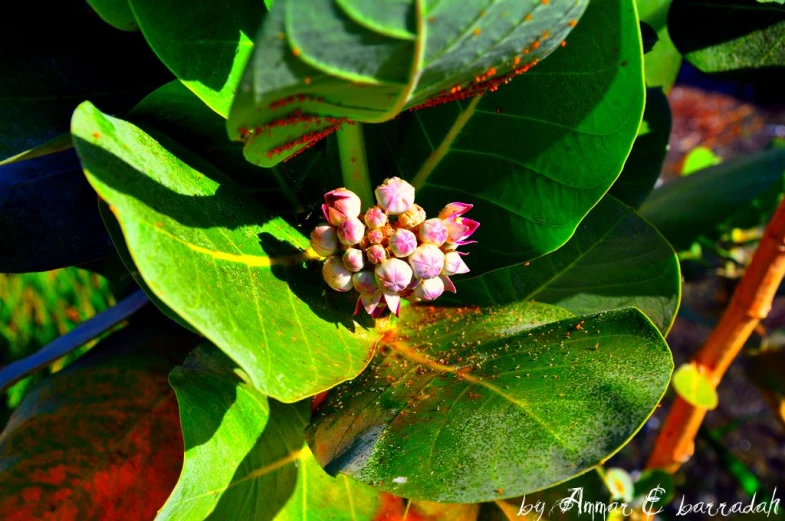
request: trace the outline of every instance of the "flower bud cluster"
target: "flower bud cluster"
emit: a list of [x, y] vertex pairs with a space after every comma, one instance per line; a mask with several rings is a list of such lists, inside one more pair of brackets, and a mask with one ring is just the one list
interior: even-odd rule
[[425, 210], [414, 202], [415, 190], [411, 184], [395, 176], [385, 180], [375, 191], [377, 205], [362, 212], [362, 205], [358, 196], [346, 188], [338, 188], [327, 193], [322, 208], [325, 221], [316, 226], [311, 235], [311, 247], [319, 255], [326, 258], [322, 268], [323, 278], [332, 289], [342, 292], [354, 290], [360, 294], [355, 313], [362, 309], [374, 317], [380, 316], [386, 308], [398, 315], [402, 298], [412, 301], [432, 301], [446, 291], [456, 292], [450, 276], [470, 272], [462, 257], [467, 253], [456, 251], [459, 246], [474, 243], [469, 238], [479, 226], [479, 222], [462, 217], [473, 205], [457, 202], [448, 204], [436, 217], [427, 218]]

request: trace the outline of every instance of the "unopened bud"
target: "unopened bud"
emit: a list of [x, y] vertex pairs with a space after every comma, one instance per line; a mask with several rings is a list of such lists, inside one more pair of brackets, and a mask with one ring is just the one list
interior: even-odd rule
[[364, 262], [363, 253], [361, 250], [354, 248], [349, 248], [343, 253], [342, 260], [344, 265], [346, 269], [352, 272], [359, 272], [364, 266]]
[[401, 228], [396, 230], [390, 239], [389, 246], [393, 254], [397, 257], [408, 257], [417, 248], [418, 242], [414, 233], [406, 229]]
[[[345, 188], [339, 188], [326, 193], [324, 198], [327, 209], [328, 219], [332, 224], [337, 226], [341, 222], [334, 222], [332, 220], [341, 221], [341, 214], [344, 218], [355, 218], [359, 217], [361, 210], [361, 200], [355, 193]], [[335, 216], [328, 210], [333, 210], [340, 214]]]
[[378, 244], [370, 246], [366, 251], [366, 254], [370, 263], [374, 264], [379, 264], [387, 259], [387, 254], [383, 246]]
[[375, 191], [375, 195], [379, 206], [388, 213], [394, 215], [402, 214], [410, 209], [414, 202], [415, 194], [415, 190], [413, 186], [407, 182], [397, 177], [393, 177], [385, 180]]
[[338, 226], [337, 235], [340, 242], [348, 246], [351, 246], [359, 243], [362, 239], [365, 233], [365, 226], [358, 218], [347, 218]]
[[379, 229], [387, 223], [387, 216], [383, 210], [377, 206], [374, 206], [367, 211], [365, 215], [365, 222], [369, 229], [374, 230]]
[[443, 280], [438, 277], [422, 280], [419, 285], [415, 287], [414, 292], [415, 297], [427, 301], [431, 301], [436, 299], [443, 293], [445, 288]]
[[317, 254], [323, 257], [327, 257], [333, 254], [336, 250], [338, 246], [338, 238], [335, 229], [327, 223], [320, 223], [313, 231], [311, 235], [311, 247]]
[[417, 204], [413, 204], [411, 208], [398, 216], [398, 225], [404, 228], [411, 229], [415, 228], [425, 221], [426, 217], [426, 213], [424, 209]]
[[375, 272], [377, 280], [382, 290], [386, 293], [396, 294], [407, 288], [411, 282], [413, 273], [412, 268], [405, 262], [399, 259], [392, 258], [385, 261], [375, 268]]
[[473, 205], [465, 203], [457, 202], [453, 202], [444, 207], [440, 212], [438, 216], [441, 219], [446, 219], [450, 217], [456, 216], [460, 216], [472, 209]]
[[369, 270], [366, 270], [355, 273], [352, 277], [352, 283], [356, 291], [362, 294], [370, 294], [379, 291], [379, 287], [374, 272]]
[[372, 230], [367, 233], [367, 238], [371, 244], [381, 244], [384, 239], [384, 234], [382, 230], [376, 229], [377, 230]]
[[442, 220], [438, 218], [432, 218], [423, 222], [420, 228], [419, 234], [420, 238], [423, 242], [432, 244], [438, 247], [444, 244], [448, 236], [448, 231]]
[[437, 247], [431, 244], [422, 244], [416, 248], [409, 258], [409, 262], [416, 278], [427, 279], [439, 276], [444, 267], [445, 257], [444, 253]]
[[460, 253], [456, 251], [450, 251], [445, 254], [445, 261], [443, 270], [441, 274], [448, 276], [467, 273], [470, 271], [465, 262], [464, 262]]
[[336, 256], [332, 256], [327, 258], [322, 268], [323, 278], [331, 288], [341, 292], [345, 292], [352, 289], [352, 273], [345, 268], [340, 257]]

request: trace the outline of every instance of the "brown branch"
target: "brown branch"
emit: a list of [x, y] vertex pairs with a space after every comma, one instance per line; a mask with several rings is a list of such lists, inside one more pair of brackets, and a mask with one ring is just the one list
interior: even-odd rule
[[[736, 357], [751, 334], [770, 310], [773, 299], [785, 273], [785, 200], [782, 200], [768, 225], [753, 258], [722, 317], [702, 347], [696, 354], [693, 361], [705, 373], [716, 388], [729, 366]], [[694, 439], [706, 413], [706, 409], [691, 405], [677, 396], [665, 421], [647, 465], [648, 468], [658, 468], [674, 473], [692, 455], [694, 448]]]

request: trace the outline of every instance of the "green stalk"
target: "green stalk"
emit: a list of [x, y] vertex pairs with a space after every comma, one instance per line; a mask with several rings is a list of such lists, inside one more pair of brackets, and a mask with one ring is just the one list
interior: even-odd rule
[[371, 185], [363, 133], [362, 123], [356, 122], [352, 124], [345, 124], [336, 132], [343, 182], [345, 187], [358, 195], [361, 200], [364, 209], [370, 208], [374, 203], [373, 193]]

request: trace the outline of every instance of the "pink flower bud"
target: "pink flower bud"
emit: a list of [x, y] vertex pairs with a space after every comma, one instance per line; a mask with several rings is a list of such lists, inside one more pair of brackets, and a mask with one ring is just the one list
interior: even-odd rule
[[385, 261], [387, 257], [387, 254], [383, 246], [376, 244], [369, 247], [366, 251], [367, 256], [369, 261], [373, 264], [379, 264]]
[[415, 297], [427, 301], [431, 301], [436, 299], [443, 293], [445, 288], [443, 280], [438, 277], [422, 280], [419, 285], [415, 287], [414, 292]]
[[409, 264], [411, 265], [415, 278], [427, 279], [439, 276], [444, 267], [445, 257], [444, 253], [437, 247], [431, 244], [423, 244], [416, 248], [409, 258]]
[[374, 206], [367, 211], [365, 215], [365, 223], [371, 230], [375, 230], [380, 228], [387, 223], [387, 216], [383, 210], [377, 206]]
[[456, 216], [460, 216], [472, 209], [473, 205], [465, 203], [457, 202], [453, 202], [444, 207], [440, 212], [438, 216], [441, 219], [446, 219], [450, 217]]
[[342, 259], [345, 268], [352, 272], [359, 272], [364, 266], [364, 262], [363, 253], [361, 250], [354, 248], [348, 248], [344, 253]]
[[375, 272], [377, 281], [384, 293], [396, 294], [406, 289], [412, 279], [412, 268], [405, 262], [399, 259], [392, 258], [385, 261], [375, 268]]
[[369, 231], [367, 235], [368, 239], [371, 244], [381, 244], [384, 239], [384, 234], [382, 230], [377, 229]]
[[345, 268], [340, 257], [336, 256], [332, 256], [327, 258], [322, 268], [323, 277], [330, 287], [341, 292], [345, 292], [352, 289], [352, 273]]
[[442, 281], [443, 281], [445, 290], [453, 293], [457, 293], [456, 287], [448, 276], [443, 275], [439, 277]]
[[476, 230], [479, 226], [479, 222], [470, 219], [454, 216], [443, 220], [448, 232], [447, 243], [454, 243], [459, 245], [468, 244], [476, 241], [466, 241]]
[[393, 177], [385, 180], [375, 191], [375, 195], [379, 206], [389, 214], [396, 215], [403, 213], [409, 210], [414, 203], [415, 191], [414, 187], [407, 182], [397, 177]]
[[432, 218], [423, 222], [420, 228], [419, 234], [420, 238], [423, 242], [432, 244], [438, 247], [442, 245], [446, 240], [448, 236], [448, 231], [442, 220], [438, 218]]
[[399, 316], [400, 308], [400, 296], [396, 294], [384, 293], [383, 295], [383, 296], [387, 305], [393, 313], [397, 316]]
[[342, 244], [349, 246], [355, 245], [361, 241], [365, 233], [365, 225], [360, 220], [356, 218], [347, 218], [338, 226], [337, 233], [338, 238]]
[[450, 251], [445, 254], [445, 260], [444, 267], [441, 274], [447, 276], [467, 273], [470, 271], [468, 267], [462, 259], [461, 253], [456, 251]]
[[382, 297], [381, 291], [377, 291], [373, 293], [361, 294], [357, 302], [354, 314], [359, 314], [360, 308], [364, 308], [367, 313], [376, 319], [380, 314], [379, 304]]
[[413, 232], [405, 229], [397, 229], [390, 239], [389, 246], [393, 254], [397, 257], [406, 257], [412, 254], [413, 251], [417, 248], [418, 242], [416, 237]]
[[336, 232], [328, 223], [321, 223], [316, 226], [311, 235], [311, 247], [317, 254], [323, 257], [327, 257], [333, 254], [336, 250], [338, 246], [338, 240]]
[[374, 272], [369, 270], [363, 270], [365, 271], [360, 271], [352, 275], [352, 283], [356, 291], [362, 294], [370, 294], [379, 291], [379, 287]]
[[339, 225], [342, 220], [346, 218], [356, 218], [360, 215], [361, 209], [361, 200], [355, 193], [345, 188], [339, 188], [326, 193], [324, 197], [325, 203], [323, 210], [329, 222], [335, 226]]

